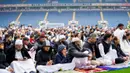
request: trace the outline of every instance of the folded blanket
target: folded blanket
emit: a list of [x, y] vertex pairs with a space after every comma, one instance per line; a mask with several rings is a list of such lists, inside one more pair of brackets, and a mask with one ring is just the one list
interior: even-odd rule
[[54, 72], [57, 73], [81, 73], [83, 72], [73, 71], [62, 71], [58, 72]]
[[89, 70], [87, 69], [83, 69], [75, 68], [75, 71], [86, 73], [91, 73], [95, 72], [93, 73], [98, 72], [102, 72], [107, 71], [101, 68], [97, 68]]
[[97, 68], [102, 68], [110, 71], [113, 70], [120, 70], [121, 69], [130, 67], [130, 64], [128, 63], [121, 63], [123, 64], [119, 64], [107, 66], [100, 66]]

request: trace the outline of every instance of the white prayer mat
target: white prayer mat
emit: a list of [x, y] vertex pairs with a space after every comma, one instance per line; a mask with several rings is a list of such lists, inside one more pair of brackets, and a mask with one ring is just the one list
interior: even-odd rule
[[29, 60], [21, 61], [13, 61], [11, 64], [12, 69], [13, 68], [15, 73], [26, 73], [24, 72], [28, 73], [32, 71], [36, 72], [35, 66], [33, 60], [31, 59], [27, 59]]
[[65, 70], [73, 70], [75, 68], [75, 64], [73, 63], [69, 63], [65, 64], [58, 64], [49, 66], [45, 66], [41, 65], [37, 66], [37, 71], [38, 69], [39, 73], [49, 73], [58, 72], [60, 70], [64, 71]]

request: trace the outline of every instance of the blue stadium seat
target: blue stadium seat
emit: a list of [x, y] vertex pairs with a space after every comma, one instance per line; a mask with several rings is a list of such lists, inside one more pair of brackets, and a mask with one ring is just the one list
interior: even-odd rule
[[102, 0], [103, 3], [125, 3], [125, 0]]
[[76, 3], [98, 3], [100, 1], [98, 0], [77, 0]]
[[124, 23], [122, 24], [127, 25], [127, 21], [129, 20], [127, 13], [127, 12], [113, 11], [109, 12], [103, 12], [104, 16], [104, 20], [107, 20], [109, 24], [109, 26], [114, 27], [112, 26], [116, 26], [120, 23]]
[[0, 0], [0, 4], [21, 4], [22, 3], [21, 0]]
[[92, 11], [94, 12], [89, 11], [91, 12], [87, 11], [79, 11], [77, 12], [76, 13], [76, 20], [78, 20], [80, 25], [89, 25], [87, 24], [92, 25], [96, 25], [98, 23], [96, 22], [100, 20], [100, 13], [95, 11], [96, 12]]
[[0, 26], [8, 26], [9, 23], [13, 21], [15, 21], [19, 14], [19, 12], [0, 12]]
[[128, 1], [129, 4], [130, 2], [130, 0], [126, 0]]
[[28, 0], [24, 3], [27, 4], [40, 4], [47, 3], [47, 0]]
[[59, 3], [73, 3], [73, 0], [58, 0]]
[[48, 19], [50, 23], [63, 23], [68, 24], [68, 21], [71, 20], [72, 20], [72, 12], [60, 12], [62, 13], [58, 12], [49, 12]]

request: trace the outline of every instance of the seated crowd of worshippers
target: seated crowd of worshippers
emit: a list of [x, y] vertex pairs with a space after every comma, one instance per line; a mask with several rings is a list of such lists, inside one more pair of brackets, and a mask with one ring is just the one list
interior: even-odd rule
[[90, 27], [90, 26], [85, 27], [65, 28], [59, 29], [61, 28], [56, 29], [52, 29], [40, 30], [32, 28], [21, 28], [15, 29], [15, 30], [11, 28], [0, 30], [0, 71], [6, 71], [2, 73], [5, 73], [32, 73], [36, 73], [37, 71], [37, 67], [40, 66], [50, 66], [58, 64], [65, 64], [74, 63], [76, 68], [93, 69], [97, 67], [97, 66], [112, 65], [123, 63], [127, 61], [129, 61], [130, 53], [130, 34], [129, 30], [125, 29], [123, 24], [119, 24], [115, 29], [107, 29], [100, 28], [97, 26]]

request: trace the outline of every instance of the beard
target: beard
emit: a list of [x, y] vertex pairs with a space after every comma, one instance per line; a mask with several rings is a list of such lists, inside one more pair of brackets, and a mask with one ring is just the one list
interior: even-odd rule
[[81, 44], [79, 43], [75, 43], [76, 46], [81, 49]]
[[17, 51], [21, 51], [21, 49], [17, 49]]
[[17, 51], [21, 51], [22, 48], [16, 48]]

